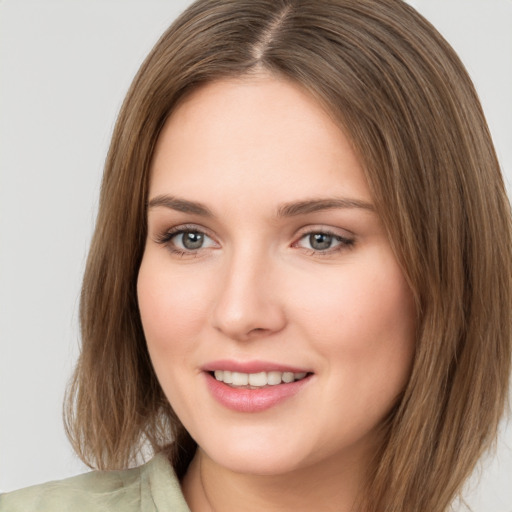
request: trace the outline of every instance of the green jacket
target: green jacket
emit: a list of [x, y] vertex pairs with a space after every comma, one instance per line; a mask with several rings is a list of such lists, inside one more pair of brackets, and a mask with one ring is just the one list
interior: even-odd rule
[[190, 512], [182, 493], [179, 482], [171, 465], [165, 455], [159, 453], [151, 461], [140, 467], [119, 471], [95, 471], [58, 481], [37, 485], [0, 495], [0, 512], [115, 512]]

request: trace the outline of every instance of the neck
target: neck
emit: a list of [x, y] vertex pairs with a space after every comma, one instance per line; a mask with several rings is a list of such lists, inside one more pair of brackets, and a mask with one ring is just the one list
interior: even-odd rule
[[[265, 511], [270, 512], [309, 512], [313, 510], [320, 512], [354, 512], [356, 503], [364, 486], [368, 457], [345, 456], [341, 462], [339, 456], [313, 465], [277, 475], [254, 475], [234, 472], [215, 463], [205, 452], [198, 448], [195, 456], [188, 469], [182, 483], [183, 492], [192, 512], [226, 512], [234, 510], [241, 512]], [[361, 460], [367, 461], [362, 465]]]

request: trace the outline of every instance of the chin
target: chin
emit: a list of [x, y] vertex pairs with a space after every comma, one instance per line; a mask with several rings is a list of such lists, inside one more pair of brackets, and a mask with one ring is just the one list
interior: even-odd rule
[[266, 476], [290, 473], [304, 465], [306, 460], [310, 460], [312, 455], [299, 444], [286, 442], [281, 435], [270, 438], [264, 435], [254, 436], [247, 434], [238, 436], [229, 436], [229, 440], [218, 440], [218, 442], [208, 442], [203, 445], [199, 444], [208, 457], [218, 465], [236, 473]]
[[275, 476], [288, 474], [301, 468], [300, 460], [295, 457], [291, 457], [289, 454], [281, 453], [250, 454], [242, 456], [238, 453], [230, 453], [219, 454], [218, 458], [211, 457], [214, 462], [234, 473], [261, 476]]

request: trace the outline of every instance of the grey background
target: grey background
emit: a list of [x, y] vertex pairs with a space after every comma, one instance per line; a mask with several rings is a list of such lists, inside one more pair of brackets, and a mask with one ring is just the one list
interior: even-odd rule
[[[102, 168], [115, 118], [131, 80], [147, 52], [178, 13], [189, 4], [189, 0], [5, 0], [0, 3], [0, 489], [5, 491], [86, 471], [69, 447], [62, 427], [61, 408], [64, 390], [78, 352], [77, 310], [81, 276], [94, 221]], [[512, 0], [410, 0], [442, 32], [460, 54], [474, 80], [486, 112], [508, 184], [512, 179]], [[485, 459], [467, 489], [467, 500], [475, 512], [512, 512], [512, 423], [504, 421], [496, 454]]]

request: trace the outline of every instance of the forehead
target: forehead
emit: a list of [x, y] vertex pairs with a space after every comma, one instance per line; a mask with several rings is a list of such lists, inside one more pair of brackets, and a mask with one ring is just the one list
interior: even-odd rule
[[[175, 109], [162, 130], [154, 154], [151, 171], [150, 195], [169, 194], [192, 195], [199, 200], [211, 199], [213, 191], [217, 197], [291, 196], [319, 194], [332, 195], [335, 191], [364, 200], [370, 199], [367, 185], [361, 167], [347, 137], [316, 100], [300, 86], [289, 81], [268, 76], [257, 76], [248, 78], [224, 80], [207, 84], [191, 94]], [[281, 197], [286, 201], [294, 197]]]

